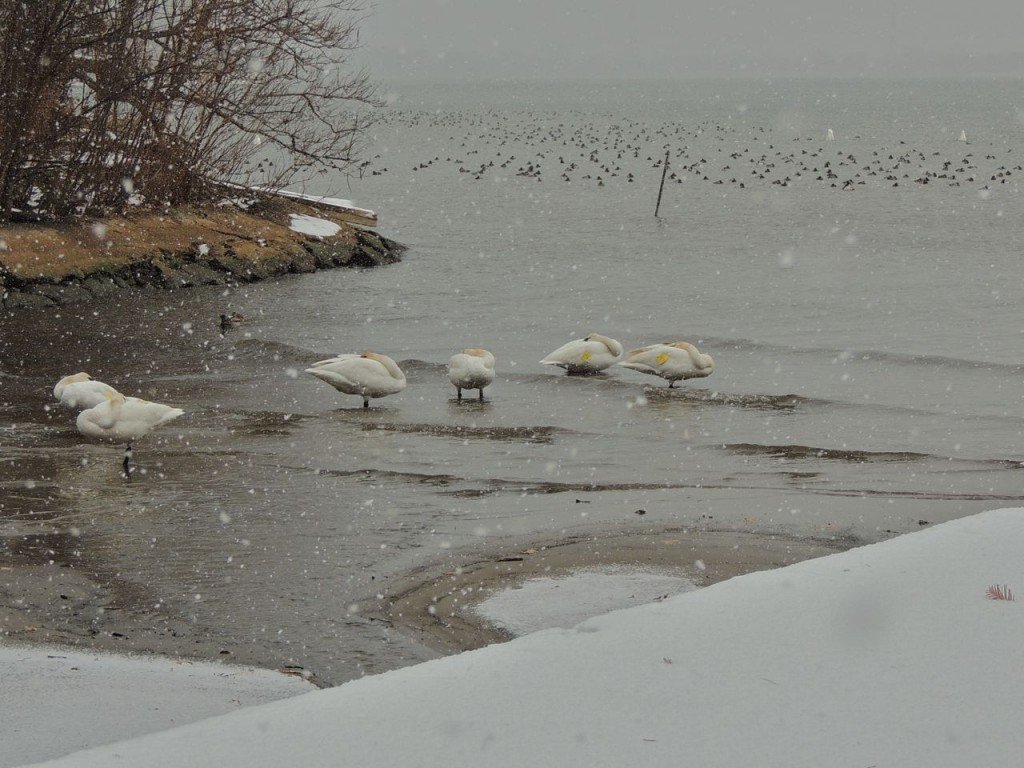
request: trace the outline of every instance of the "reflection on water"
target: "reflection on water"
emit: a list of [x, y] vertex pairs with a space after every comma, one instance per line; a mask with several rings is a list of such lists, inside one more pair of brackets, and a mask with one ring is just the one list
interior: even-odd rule
[[551, 443], [557, 430], [551, 427], [530, 427], [500, 426], [478, 427], [471, 425], [411, 424], [377, 424], [363, 426], [367, 430], [399, 432], [409, 434], [416, 433], [434, 436], [470, 440], [489, 440], [534, 443]]

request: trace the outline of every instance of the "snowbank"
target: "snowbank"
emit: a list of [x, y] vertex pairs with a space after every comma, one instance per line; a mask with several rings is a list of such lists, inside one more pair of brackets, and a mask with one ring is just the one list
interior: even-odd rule
[[57, 648], [0, 647], [0, 678], [3, 688], [0, 705], [3, 740], [0, 750], [0, 765], [4, 768], [64, 755], [80, 749], [139, 736], [254, 705], [315, 690], [315, 686], [296, 676], [242, 666], [196, 663], [151, 657], [134, 657], [71, 651]]
[[[337, 765], [444, 766], [653, 766], [848, 765], [994, 766], [1010, 764], [1024, 749], [1019, 713], [1024, 706], [1024, 665], [1020, 664], [1024, 603], [993, 598], [992, 586], [1021, 584], [1024, 509], [988, 512], [878, 544], [774, 570], [750, 574], [659, 602], [590, 619], [570, 630], [550, 629], [510, 642], [210, 719], [54, 761], [53, 766], [333, 766]], [[46, 711], [37, 712], [41, 730], [56, 724]]]

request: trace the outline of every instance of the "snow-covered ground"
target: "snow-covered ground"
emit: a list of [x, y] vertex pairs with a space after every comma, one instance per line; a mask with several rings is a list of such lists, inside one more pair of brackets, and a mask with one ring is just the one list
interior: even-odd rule
[[316, 690], [315, 686], [299, 677], [266, 670], [232, 665], [206, 664], [160, 658], [123, 656], [40, 647], [0, 646], [0, 736], [0, 768], [5, 768], [65, 755], [83, 749], [163, 730], [257, 704]]
[[[68, 756], [48, 765], [71, 766], [361, 766], [627, 766], [894, 766], [999, 766], [1016, 764], [1024, 752], [1024, 603], [999, 598], [1023, 584], [1024, 509], [1005, 509], [958, 520], [881, 543], [775, 570], [754, 573], [653, 603], [589, 619], [571, 629], [547, 629], [510, 642], [238, 711]], [[126, 666], [69, 715], [33, 698], [30, 673], [13, 680], [4, 672], [4, 696], [43, 740], [68, 727], [95, 730], [96, 744], [110, 741], [101, 713], [145, 684], [148, 672]], [[28, 673], [46, 664], [45, 656], [28, 654], [22, 661]], [[529, 610], [529, 601], [518, 600], [516, 610]]]
[[290, 214], [290, 229], [303, 234], [316, 237], [330, 237], [336, 234], [341, 228], [338, 224], [321, 218], [300, 214]]
[[274, 190], [274, 194], [281, 196], [312, 203], [331, 208], [349, 211], [370, 218], [376, 218], [376, 214], [373, 210], [364, 208], [357, 206], [350, 200], [327, 196], [306, 194], [284, 190]]

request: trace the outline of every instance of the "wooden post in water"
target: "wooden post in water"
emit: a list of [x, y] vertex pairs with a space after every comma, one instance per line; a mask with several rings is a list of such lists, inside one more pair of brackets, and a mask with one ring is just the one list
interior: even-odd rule
[[666, 150], [665, 160], [664, 160], [662, 176], [658, 194], [655, 212], [655, 217], [658, 217], [663, 190], [669, 162], [669, 150]]

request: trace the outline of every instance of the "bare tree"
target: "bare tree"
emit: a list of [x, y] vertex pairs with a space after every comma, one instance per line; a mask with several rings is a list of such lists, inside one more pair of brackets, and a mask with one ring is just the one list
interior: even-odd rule
[[327, 170], [345, 173], [354, 163], [377, 101], [369, 75], [348, 65], [364, 12], [355, 0], [0, 0], [0, 216], [31, 207], [58, 215], [115, 208], [142, 199], [161, 206], [206, 200], [222, 181], [277, 188], [299, 176]]

